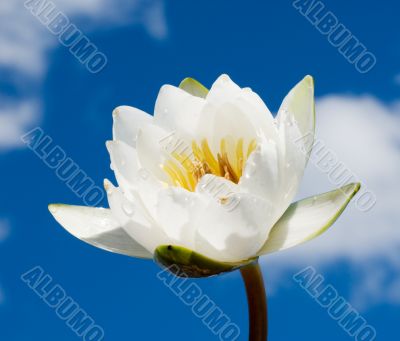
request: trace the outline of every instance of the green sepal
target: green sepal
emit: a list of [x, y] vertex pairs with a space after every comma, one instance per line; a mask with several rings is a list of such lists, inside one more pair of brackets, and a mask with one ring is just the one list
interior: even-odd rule
[[184, 90], [190, 94], [197, 97], [205, 98], [208, 94], [209, 90], [199, 82], [196, 80], [192, 78], [186, 78], [180, 83], [179, 88], [180, 88]]
[[201, 254], [186, 248], [180, 246], [166, 245], [158, 246], [154, 253], [154, 260], [162, 266], [167, 268], [178, 277], [191, 277], [195, 278], [208, 277], [227, 272], [231, 272], [256, 261], [259, 257], [252, 258], [244, 261], [236, 262], [222, 262], [211, 259]]

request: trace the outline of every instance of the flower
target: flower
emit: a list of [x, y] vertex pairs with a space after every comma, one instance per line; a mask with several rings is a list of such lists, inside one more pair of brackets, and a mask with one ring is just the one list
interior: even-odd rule
[[[191, 263], [195, 263], [209, 274], [227, 271], [247, 263], [264, 254], [289, 248], [316, 237], [333, 224], [360, 187], [356, 183], [291, 204], [301, 181], [313, 143], [315, 122], [313, 77], [307, 76], [294, 87], [284, 99], [275, 119], [260, 97], [249, 88], [240, 88], [226, 75], [222, 75], [214, 83], [209, 91], [194, 79], [185, 79], [179, 87], [164, 85], [159, 92], [153, 116], [133, 107], [122, 106], [114, 109], [113, 140], [106, 143], [119, 187], [115, 187], [106, 179], [105, 183], [110, 209], [53, 204], [48, 207], [56, 220], [73, 235], [86, 242], [106, 250], [141, 258], [155, 258], [164, 265], [174, 262], [190, 267]], [[209, 271], [214, 265], [220, 266], [216, 271]]]

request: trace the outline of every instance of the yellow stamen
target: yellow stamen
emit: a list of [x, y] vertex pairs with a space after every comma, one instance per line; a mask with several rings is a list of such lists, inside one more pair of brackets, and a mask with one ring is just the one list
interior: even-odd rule
[[192, 144], [192, 148], [194, 155], [197, 160], [203, 160], [204, 158], [204, 156], [201, 149], [197, 144], [196, 141], [193, 141]]
[[247, 159], [250, 155], [255, 149], [257, 145], [257, 143], [255, 139], [253, 139], [250, 143], [248, 147], [247, 155]]
[[243, 164], [243, 138], [240, 138], [237, 143], [236, 148], [236, 158], [237, 162], [236, 165], [236, 170], [238, 174], [242, 174]]
[[206, 139], [203, 139], [201, 145], [202, 145], [203, 153], [205, 159], [204, 161], [209, 165], [213, 172], [213, 174], [218, 174], [219, 169], [218, 164], [218, 163], [214, 157], [209, 147], [208, 143]]
[[187, 181], [185, 176], [182, 172], [179, 165], [178, 165], [174, 162], [171, 160], [167, 160], [166, 165], [164, 165], [170, 169], [169, 176], [172, 172], [173, 176], [172, 180], [176, 180], [173, 182], [178, 183], [183, 187], [190, 190], [190, 188]]
[[[255, 139], [250, 141], [246, 151], [243, 138], [238, 139], [236, 143], [233, 141], [223, 138], [220, 143], [220, 151], [214, 156], [206, 139], [202, 140], [200, 145], [194, 140], [191, 145], [192, 152], [189, 147], [182, 151], [174, 150], [171, 154], [171, 159], [167, 160], [161, 167], [166, 173], [170, 179], [171, 183], [175, 186], [182, 187], [190, 191], [194, 191], [198, 182], [206, 174], [210, 174], [223, 177], [231, 182], [238, 183], [242, 174], [245, 163], [251, 152], [255, 150], [257, 143]], [[228, 154], [228, 141], [232, 149], [232, 153]]]
[[180, 163], [184, 168], [186, 172], [187, 176], [190, 186], [191, 189], [194, 190], [197, 182], [194, 172], [195, 167], [193, 163], [190, 161], [189, 157], [184, 154], [179, 154], [173, 151], [172, 155], [176, 160], [180, 162]]

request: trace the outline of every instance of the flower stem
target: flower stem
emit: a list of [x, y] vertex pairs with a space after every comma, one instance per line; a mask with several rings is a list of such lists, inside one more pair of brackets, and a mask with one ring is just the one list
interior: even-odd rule
[[261, 270], [257, 261], [240, 269], [245, 286], [248, 300], [249, 322], [249, 341], [266, 341], [268, 332], [267, 309], [267, 299]]

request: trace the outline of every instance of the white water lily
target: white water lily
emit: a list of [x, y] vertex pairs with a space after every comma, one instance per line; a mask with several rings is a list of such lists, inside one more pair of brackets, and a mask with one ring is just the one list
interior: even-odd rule
[[113, 141], [106, 142], [118, 186], [114, 187], [109, 181], [105, 181], [110, 209], [52, 204], [49, 209], [57, 221], [72, 234], [82, 240], [103, 249], [131, 256], [151, 259], [159, 245], [171, 245], [183, 247], [217, 261], [235, 263], [298, 245], [317, 236], [333, 224], [359, 188], [359, 184], [350, 184], [333, 191], [292, 203], [305, 169], [313, 140], [315, 123], [313, 79], [308, 75], [293, 88], [285, 98], [275, 119], [258, 95], [248, 88], [240, 88], [227, 75], [222, 75], [215, 82], [209, 91], [192, 79], [185, 80], [180, 87], [165, 85], [160, 89], [153, 116], [133, 107], [119, 106], [114, 112]]

